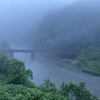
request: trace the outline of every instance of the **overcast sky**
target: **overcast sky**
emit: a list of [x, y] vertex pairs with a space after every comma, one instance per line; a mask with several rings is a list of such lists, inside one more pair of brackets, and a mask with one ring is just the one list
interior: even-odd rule
[[[47, 12], [47, 11], [61, 8], [73, 2], [78, 1], [76, 0], [0, 0], [0, 13], [3, 14], [5, 14], [0, 16], [0, 17], [4, 17], [4, 15], [9, 14], [9, 16], [15, 15], [17, 14], [21, 14], [19, 13], [23, 14], [24, 12], [28, 13], [27, 11], [33, 12], [34, 14], [34, 16], [40, 15], [41, 14], [42, 15]], [[6, 18], [8, 17], [6, 16], [5, 16]]]
[[34, 29], [34, 28], [42, 17], [49, 11], [63, 8], [63, 7], [72, 3], [78, 0], [0, 0], [0, 37], [4, 39], [8, 39], [9, 38], [11, 40], [10, 38], [14, 36], [18, 38], [20, 37], [20, 35], [26, 34], [33, 31], [32, 29]]

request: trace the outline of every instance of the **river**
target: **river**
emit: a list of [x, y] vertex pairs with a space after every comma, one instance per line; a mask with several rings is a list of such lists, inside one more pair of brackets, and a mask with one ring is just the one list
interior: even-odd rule
[[[96, 94], [100, 99], [100, 77], [98, 76], [96, 76], [82, 72], [79, 68], [79, 67], [73, 65], [58, 61], [52, 59], [48, 59], [37, 56], [35, 56], [35, 60], [31, 60], [30, 54], [26, 53], [14, 53], [14, 57], [24, 62], [27, 69], [31, 69], [33, 71], [33, 75], [34, 77], [32, 81], [37, 85], [39, 85], [43, 83], [44, 79], [48, 79], [48, 78], [53, 82], [55, 83], [58, 88], [60, 86], [62, 82], [70, 83], [71, 82], [79, 83], [80, 82], [86, 82], [86, 87], [92, 92], [90, 93]], [[11, 47], [14, 49], [23, 49], [23, 47], [15, 46], [17, 47], [13, 46]], [[24, 49], [28, 49], [26, 48], [24, 47]]]
[[44, 79], [48, 79], [48, 78], [57, 85], [58, 88], [63, 81], [67, 83], [70, 83], [71, 81], [77, 83], [82, 82], [86, 82], [86, 86], [92, 93], [98, 95], [96, 96], [100, 97], [100, 77], [91, 75], [83, 72], [76, 66], [61, 62], [55, 61], [51, 59], [49, 63], [48, 59], [47, 61], [39, 58], [40, 57], [36, 57], [35, 60], [31, 60], [30, 55], [31, 54], [20, 53], [16, 53], [15, 52], [14, 57], [24, 62], [26, 67], [27, 68], [32, 70], [33, 71], [34, 79], [32, 81], [37, 85], [41, 85], [39, 84], [43, 83]]

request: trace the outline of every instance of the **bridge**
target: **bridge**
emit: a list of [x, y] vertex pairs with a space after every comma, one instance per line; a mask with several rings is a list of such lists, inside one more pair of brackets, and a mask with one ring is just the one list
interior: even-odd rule
[[20, 49], [14, 49], [8, 50], [6, 49], [2, 50], [4, 49], [0, 50], [1, 53], [45, 53], [58, 54], [73, 54], [78, 55], [83, 53], [80, 51], [74, 51], [68, 52], [70, 51], [66, 52], [68, 51], [57, 51], [43, 50], [26, 50], [22, 49], [24, 50]]
[[83, 53], [81, 52], [77, 52], [73, 51], [75, 52], [71, 51], [73, 52], [61, 51], [56, 51], [42, 50], [28, 50], [22, 49], [24, 50], [20, 49], [7, 49], [9, 50], [5, 49], [4, 50], [2, 49], [1, 48], [0, 53], [5, 53], [10, 54], [10, 57], [13, 57], [13, 53], [30, 53], [31, 55], [31, 59], [34, 59], [34, 54], [36, 53], [40, 53], [44, 54], [42, 53], [53, 54], [62, 54], [75, 55], [79, 55]]

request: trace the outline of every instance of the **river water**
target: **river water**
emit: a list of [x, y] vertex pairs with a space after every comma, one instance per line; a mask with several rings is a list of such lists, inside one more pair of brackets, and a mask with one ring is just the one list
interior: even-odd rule
[[[58, 88], [63, 81], [67, 83], [73, 82], [77, 83], [82, 82], [86, 82], [86, 86], [88, 90], [89, 89], [92, 93], [98, 95], [96, 96], [100, 97], [100, 77], [89, 74], [83, 72], [76, 66], [65, 63], [58, 61], [50, 59], [46, 59], [45, 57], [45, 59], [37, 56], [35, 56], [35, 60], [31, 60], [30, 54], [22, 53], [14, 53], [14, 57], [24, 62], [27, 69], [31, 69], [33, 72], [34, 77], [32, 81], [37, 85], [39, 85], [43, 83], [44, 79], [48, 79], [48, 78], [53, 82], [55, 83]], [[13, 49], [17, 49], [18, 47], [13, 46], [12, 45]], [[20, 47], [19, 49], [23, 49], [24, 48]], [[26, 48], [25, 48], [24, 49], [28, 49]]]
[[35, 84], [40, 85], [42, 82], [43, 84], [44, 79], [48, 79], [48, 78], [57, 85], [58, 88], [63, 81], [67, 83], [70, 83], [71, 81], [77, 83], [82, 82], [86, 82], [86, 86], [92, 93], [98, 95], [96, 96], [100, 97], [100, 77], [94, 76], [83, 72], [76, 66], [61, 62], [55, 61], [51, 59], [50, 61], [50, 58], [48, 62], [48, 60], [40, 59], [40, 57], [36, 57], [35, 60], [31, 60], [30, 54], [20, 53], [16, 53], [15, 52], [14, 57], [24, 62], [26, 67], [27, 68], [32, 70], [33, 71], [34, 79], [32, 80]]

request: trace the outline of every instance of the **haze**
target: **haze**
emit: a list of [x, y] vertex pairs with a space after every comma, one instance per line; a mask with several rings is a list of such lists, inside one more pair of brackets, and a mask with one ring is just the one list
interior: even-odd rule
[[0, 39], [3, 39], [9, 41], [11, 43], [18, 43], [19, 40], [23, 40], [24, 41], [25, 36], [28, 36], [26, 35], [32, 33], [35, 28], [38, 24], [39, 22], [42, 18], [47, 12], [52, 11], [56, 9], [60, 9], [67, 5], [72, 3], [76, 1], [77, 0], [0, 0]]
[[[36, 85], [40, 85], [43, 81], [43, 80], [48, 78], [53, 82], [54, 82], [58, 88], [62, 82], [70, 83], [71, 82], [77, 83], [82, 82], [86, 82], [86, 87], [89, 91], [95, 95], [100, 98], [100, 0], [0, 0], [0, 49], [1, 52], [5, 52], [11, 58], [16, 58], [24, 62], [26, 67], [31, 69], [33, 73], [34, 79], [32, 80]], [[71, 85], [73, 89], [67, 91], [71, 91], [68, 96], [75, 99], [75, 95], [83, 93], [80, 97], [89, 97], [93, 100], [89, 92], [85, 90], [85, 86], [84, 89], [82, 83], [76, 92], [76, 88]], [[11, 63], [11, 68], [16, 69], [12, 66], [13, 64], [11, 61], [17, 62], [14, 59], [5, 61], [5, 57], [3, 62], [1, 56], [1, 67], [0, 71], [5, 73], [4, 69], [8, 74], [10, 65]], [[18, 76], [17, 81], [18, 82], [19, 75], [23, 74], [16, 75], [19, 73], [13, 73], [12, 75]], [[19, 69], [19, 64], [15, 62], [14, 66], [18, 64], [17, 68]], [[66, 88], [67, 85], [65, 85], [64, 93]], [[82, 85], [81, 92], [79, 89]], [[6, 74], [7, 77], [11, 75]], [[11, 73], [15, 70], [11, 70], [13, 71], [9, 73]], [[7, 40], [5, 41], [1, 41], [2, 40]], [[23, 67], [21, 63], [21, 67]], [[25, 72], [21, 72], [25, 74]], [[21, 79], [22, 81], [24, 77]], [[6, 49], [8, 50], [1, 50]], [[25, 83], [25, 81], [22, 82]]]

